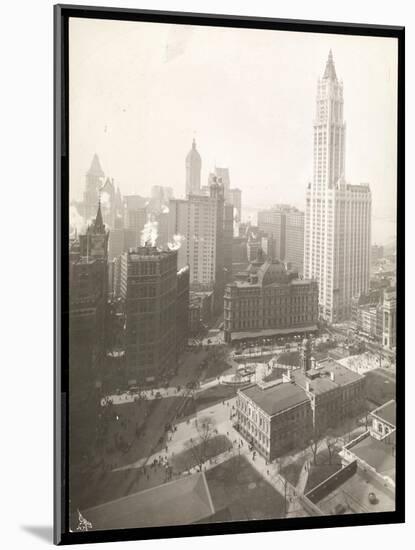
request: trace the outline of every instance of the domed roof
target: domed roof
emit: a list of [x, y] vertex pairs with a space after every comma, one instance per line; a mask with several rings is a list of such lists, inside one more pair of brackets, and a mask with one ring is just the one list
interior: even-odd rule
[[191, 161], [196, 161], [200, 162], [201, 160], [200, 154], [199, 153], [196, 148], [196, 142], [194, 138], [192, 142], [192, 147], [190, 151], [188, 153], [186, 157], [186, 161], [190, 162]]

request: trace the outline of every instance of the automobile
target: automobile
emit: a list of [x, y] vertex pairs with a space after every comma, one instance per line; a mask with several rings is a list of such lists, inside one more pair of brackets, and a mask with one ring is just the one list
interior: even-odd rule
[[162, 397], [160, 392], [158, 392], [160, 391], [156, 392], [155, 397], [157, 399], [161, 398]]

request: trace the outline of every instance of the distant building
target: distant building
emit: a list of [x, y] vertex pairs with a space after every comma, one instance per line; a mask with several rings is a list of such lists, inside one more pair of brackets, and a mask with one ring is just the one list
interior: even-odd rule
[[106, 178], [105, 182], [99, 190], [99, 198], [101, 202], [102, 213], [104, 222], [111, 232], [115, 228], [121, 228], [122, 226], [123, 207], [121, 194], [119, 188], [115, 189], [114, 179]]
[[296, 209], [292, 209], [286, 213], [285, 240], [285, 257], [284, 259], [291, 268], [292, 269], [297, 271], [299, 275], [303, 275], [304, 245], [304, 221], [305, 217], [304, 213]]
[[285, 235], [286, 217], [285, 213], [290, 207], [286, 205], [278, 205], [270, 209], [258, 212], [258, 228], [265, 234], [273, 237], [275, 248], [273, 257], [278, 260], [285, 260], [285, 253], [286, 233]]
[[177, 271], [177, 287], [176, 310], [176, 357], [178, 358], [179, 354], [183, 352], [187, 346], [189, 333], [189, 319], [188, 315], [189, 305], [189, 280], [190, 274], [188, 266], [185, 266]]
[[96, 213], [96, 210], [99, 199], [99, 191], [103, 184], [105, 175], [101, 166], [98, 155], [94, 154], [90, 167], [86, 174], [85, 189], [83, 195], [83, 205], [82, 203], [83, 216], [86, 223], [89, 223]]
[[352, 300], [352, 319], [354, 322], [357, 330], [381, 342], [384, 347], [393, 350], [396, 345], [396, 288], [388, 287], [371, 290], [370, 292]]
[[178, 269], [180, 269], [188, 264], [187, 242], [188, 238], [189, 216], [189, 201], [186, 199], [173, 199], [169, 201], [168, 226], [168, 240], [173, 241], [175, 235], [180, 237], [182, 240], [181, 244], [178, 250]]
[[313, 437], [321, 438], [326, 430], [339, 424], [349, 416], [355, 415], [362, 409], [365, 396], [365, 378], [334, 362], [325, 362], [323, 368], [315, 369], [311, 367], [311, 346], [305, 339], [302, 368], [289, 371], [283, 379], [261, 385], [254, 385], [238, 390], [237, 407], [238, 428], [247, 440], [264, 456], [269, 460], [296, 449], [300, 449]]
[[223, 187], [225, 200], [228, 200], [229, 196], [230, 186], [230, 177], [229, 168], [225, 167], [215, 167], [214, 170], [214, 174], [211, 176], [216, 177], [219, 182], [222, 183]]
[[233, 205], [234, 209], [234, 219], [237, 224], [241, 221], [242, 201], [242, 191], [238, 188], [230, 188], [229, 193], [228, 202]]
[[368, 305], [359, 307], [357, 312], [357, 316], [356, 325], [357, 329], [368, 336], [381, 340], [382, 336], [382, 309], [380, 304], [374, 306]]
[[393, 350], [396, 346], [396, 290], [394, 289], [384, 291], [382, 307], [383, 317], [383, 324], [382, 343], [384, 347]]
[[134, 248], [137, 244], [137, 230], [133, 229], [123, 228], [118, 228], [110, 231], [109, 240], [108, 258], [111, 261], [118, 257], [123, 253], [128, 251], [130, 248]]
[[125, 307], [126, 329], [125, 340], [126, 362], [129, 381], [150, 382], [159, 379], [175, 368], [178, 353], [183, 347], [187, 337], [186, 333], [188, 304], [188, 274], [186, 268], [177, 273], [177, 251], [163, 251], [151, 246], [142, 246], [121, 255], [121, 294]]
[[201, 309], [201, 302], [198, 300], [191, 300], [189, 304], [189, 331], [191, 335], [196, 335], [200, 330], [202, 325], [201, 314], [202, 316]]
[[242, 191], [238, 188], [231, 188], [230, 173], [229, 168], [225, 167], [215, 167], [213, 174], [210, 174], [210, 178], [217, 178], [217, 181], [223, 185], [225, 201], [233, 205], [236, 217], [236, 221], [241, 222], [242, 195]]
[[314, 129], [314, 168], [313, 181], [307, 186], [306, 203], [304, 265], [304, 277], [317, 280], [319, 287], [320, 316], [330, 322], [338, 322], [350, 319], [352, 298], [368, 291], [370, 275], [371, 233], [371, 195], [369, 184], [351, 185], [345, 182], [345, 135], [346, 127], [343, 117], [343, 84], [337, 77], [331, 51], [330, 51], [323, 76], [318, 83]]
[[224, 334], [227, 342], [237, 339], [251, 338], [283, 334], [287, 332], [302, 332], [316, 330], [318, 318], [318, 287], [316, 281], [300, 280], [295, 278], [296, 274], [287, 271], [282, 262], [268, 260], [264, 262], [259, 260], [250, 264], [243, 280], [238, 280], [226, 286], [224, 302]]
[[225, 283], [231, 280], [232, 273], [233, 251], [233, 243], [234, 205], [225, 202], [224, 206], [223, 225], [223, 253], [224, 257], [223, 261], [224, 269], [224, 281]]
[[196, 148], [196, 142], [193, 138], [192, 147], [186, 157], [185, 164], [186, 174], [185, 187], [186, 193], [186, 197], [191, 194], [199, 194], [201, 190], [201, 170], [202, 162], [201, 157], [199, 153]]
[[262, 253], [262, 238], [258, 235], [254, 236], [251, 234], [248, 239], [246, 243], [246, 252], [248, 262], [252, 262], [257, 259], [258, 255]]
[[190, 265], [190, 283], [192, 290], [202, 291], [215, 290], [215, 311], [220, 311], [223, 306], [223, 295], [225, 276], [225, 260], [231, 270], [232, 262], [232, 243], [231, 220], [232, 215], [230, 206], [225, 207], [223, 195], [223, 186], [213, 179], [209, 188], [209, 195], [190, 194], [187, 200], [172, 200], [169, 204], [169, 215], [168, 226], [169, 240], [173, 240], [175, 235], [180, 237], [181, 244], [178, 250], [179, 260], [179, 268], [183, 265]]
[[304, 213], [292, 206], [281, 204], [275, 206], [268, 210], [263, 210], [258, 213], [258, 227], [261, 232], [272, 238], [273, 250], [269, 250], [269, 256], [289, 263], [301, 276], [303, 270], [304, 240]]
[[384, 247], [380, 245], [373, 244], [371, 247], [371, 263], [373, 264], [380, 260], [384, 257]]
[[148, 219], [148, 215], [147, 206], [148, 200], [138, 195], [130, 195], [124, 196], [123, 201], [124, 229], [134, 232], [135, 237], [133, 247], [141, 245], [141, 234]]
[[[201, 324], [207, 325], [211, 320], [214, 314], [214, 291], [191, 291], [190, 294], [189, 317], [193, 332], [196, 327], [201, 328]], [[198, 312], [195, 311], [197, 308]]]
[[159, 207], [161, 208], [162, 205], [167, 205], [169, 201], [173, 198], [173, 189], [169, 186], [153, 185], [151, 189], [151, 199], [159, 201]]
[[232, 259], [233, 263], [239, 263], [237, 264], [243, 263], [246, 265], [248, 264], [247, 247], [247, 238], [244, 236], [239, 236], [237, 237], [233, 237], [232, 246]]
[[88, 228], [85, 234], [79, 236], [79, 242], [71, 242], [69, 269], [69, 368], [71, 395], [72, 404], [76, 403], [79, 408], [88, 407], [87, 400], [93, 390], [95, 383], [101, 381], [106, 349], [106, 322], [108, 287], [108, 266], [107, 261], [108, 233], [103, 222], [100, 206], [98, 210], [95, 220]]

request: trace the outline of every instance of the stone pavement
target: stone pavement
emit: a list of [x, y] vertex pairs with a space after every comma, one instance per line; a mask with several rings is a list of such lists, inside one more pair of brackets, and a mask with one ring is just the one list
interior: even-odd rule
[[140, 390], [140, 392], [126, 392], [119, 394], [109, 395], [101, 399], [101, 406], [105, 406], [108, 401], [111, 401], [113, 405], [118, 405], [133, 402], [138, 399], [142, 399], [151, 400], [169, 397], [174, 397], [195, 395], [212, 387], [219, 385], [221, 382], [220, 378], [217, 378], [201, 384], [197, 389], [191, 390], [187, 388], [182, 388], [178, 391], [176, 387], [162, 388], [158, 388], [150, 390]]

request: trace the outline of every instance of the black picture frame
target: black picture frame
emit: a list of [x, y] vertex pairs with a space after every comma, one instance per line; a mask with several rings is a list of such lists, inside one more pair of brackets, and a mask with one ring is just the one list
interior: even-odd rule
[[[405, 521], [405, 448], [404, 444], [405, 422], [405, 376], [404, 367], [405, 333], [405, 260], [404, 256], [405, 240], [405, 211], [404, 207], [405, 193], [405, 31], [404, 27], [330, 22], [293, 20], [227, 15], [173, 12], [73, 5], [55, 5], [54, 10], [54, 225], [55, 229], [54, 248], [55, 267], [54, 278], [54, 295], [55, 299], [54, 318], [55, 336], [54, 363], [54, 541], [56, 545], [69, 544], [243, 533], [381, 524], [401, 523]], [[69, 138], [68, 117], [69, 109], [68, 86], [68, 22], [71, 17], [81, 18], [108, 19], [190, 25], [279, 30], [298, 32], [329, 33], [397, 38], [398, 44], [397, 197], [397, 365], [396, 373], [397, 399], [396, 472], [396, 511], [390, 512], [268, 520], [236, 521], [220, 523], [113, 530], [70, 532], [69, 527], [67, 483], [68, 479], [68, 391], [69, 287], [68, 283], [69, 193]]]

